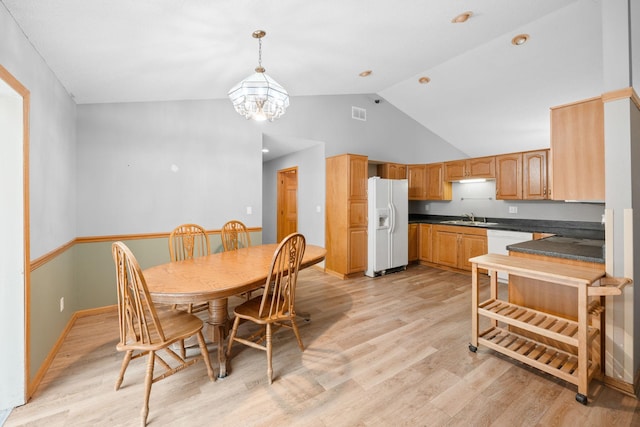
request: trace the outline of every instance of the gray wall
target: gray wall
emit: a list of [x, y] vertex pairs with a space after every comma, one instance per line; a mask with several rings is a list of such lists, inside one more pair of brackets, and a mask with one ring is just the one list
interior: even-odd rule
[[[271, 138], [283, 137], [325, 142], [325, 157], [346, 153], [366, 155], [371, 160], [380, 160], [403, 163], [427, 163], [456, 158], [463, 158], [467, 156], [381, 98], [369, 95], [338, 95], [330, 96], [296, 97], [291, 100], [291, 105], [285, 116], [264, 128]], [[367, 121], [355, 120], [351, 118], [351, 106], [367, 109]], [[377, 105], [373, 99], [382, 99]]]
[[[261, 227], [262, 185], [262, 156], [259, 124], [240, 117], [226, 100], [78, 105], [78, 236], [86, 236], [156, 232], [168, 232], [180, 223], [197, 223], [208, 229], [219, 229], [227, 220], [238, 219], [250, 227]], [[247, 214], [247, 207], [251, 207], [252, 215]]]

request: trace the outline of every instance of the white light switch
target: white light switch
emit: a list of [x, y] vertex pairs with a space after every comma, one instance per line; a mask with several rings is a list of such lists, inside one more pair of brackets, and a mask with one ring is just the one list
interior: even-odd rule
[[316, 211], [317, 213], [321, 213], [321, 206], [319, 205], [316, 206]]
[[250, 206], [248, 206], [246, 210], [246, 213], [249, 215], [253, 214], [252, 213], [252, 207]]

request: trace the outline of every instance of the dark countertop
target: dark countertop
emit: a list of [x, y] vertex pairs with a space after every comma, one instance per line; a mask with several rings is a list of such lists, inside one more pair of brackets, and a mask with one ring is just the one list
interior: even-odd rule
[[507, 250], [517, 252], [555, 257], [560, 258], [577, 260], [604, 264], [604, 240], [596, 240], [554, 236], [546, 238], [519, 243], [507, 246]]
[[[486, 218], [486, 222], [490, 222], [497, 223], [497, 225], [482, 226], [481, 228], [490, 229], [516, 231], [546, 233], [552, 234], [563, 237], [570, 237], [575, 239], [604, 240], [604, 225], [598, 222], [568, 221], [539, 220], [525, 219], [496, 218]], [[435, 215], [409, 214], [409, 223], [422, 223], [439, 224], [443, 221], [464, 219], [462, 217]], [[484, 220], [484, 217], [479, 217], [475, 220]], [[477, 228], [477, 226], [469, 226]]]

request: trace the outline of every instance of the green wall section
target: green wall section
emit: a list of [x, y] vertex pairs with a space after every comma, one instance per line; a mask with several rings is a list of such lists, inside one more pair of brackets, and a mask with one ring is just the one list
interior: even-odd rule
[[[31, 298], [30, 321], [30, 380], [33, 380], [75, 312], [117, 304], [115, 288], [115, 271], [111, 250], [112, 241], [104, 242], [78, 243], [38, 268], [32, 271], [30, 292]], [[142, 269], [169, 262], [168, 237], [154, 238], [121, 239], [131, 249]], [[223, 251], [219, 233], [212, 233], [210, 239], [212, 253]], [[251, 244], [262, 244], [262, 231], [251, 232]], [[64, 310], [60, 312], [60, 297], [64, 297]]]
[[[75, 301], [77, 297], [74, 274], [74, 249], [71, 248], [35, 270], [31, 274], [30, 299], [30, 334], [29, 338], [30, 348], [29, 373], [31, 382], [35, 376], [52, 349], [62, 332], [68, 323], [73, 313], [77, 310]], [[61, 296], [65, 299], [65, 310], [60, 312], [59, 302]]]

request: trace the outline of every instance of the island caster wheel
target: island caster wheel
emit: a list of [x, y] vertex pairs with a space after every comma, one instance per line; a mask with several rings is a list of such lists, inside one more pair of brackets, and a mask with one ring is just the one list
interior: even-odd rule
[[587, 396], [584, 395], [580, 393], [577, 393], [576, 396], [576, 401], [584, 405], [587, 405], [588, 401]]
[[473, 344], [469, 344], [469, 347], [468, 347], [470, 351], [475, 353], [476, 351], [477, 353], [477, 347], [472, 345]]

